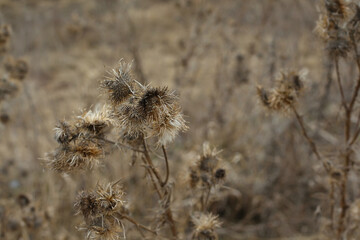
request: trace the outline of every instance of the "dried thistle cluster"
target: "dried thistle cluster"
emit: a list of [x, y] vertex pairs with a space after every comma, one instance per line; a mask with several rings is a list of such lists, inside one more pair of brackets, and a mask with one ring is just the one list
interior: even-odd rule
[[276, 86], [271, 89], [266, 89], [261, 86], [257, 86], [257, 92], [262, 104], [269, 110], [287, 112], [297, 103], [298, 99], [301, 94], [304, 87], [304, 77], [305, 77], [304, 73], [300, 73], [293, 71], [289, 71], [287, 72], [281, 72], [276, 82]]
[[122, 140], [126, 142], [135, 142], [140, 139], [145, 138], [156, 137], [158, 145], [165, 145], [174, 139], [178, 132], [183, 131], [187, 129], [186, 123], [181, 112], [181, 109], [178, 98], [175, 94], [166, 87], [158, 88], [150, 87], [149, 85], [145, 86], [136, 81], [132, 76], [131, 71], [131, 65], [121, 61], [120, 66], [117, 71], [114, 70], [112, 76], [101, 83], [101, 88], [105, 90], [108, 96], [109, 101], [112, 107], [112, 118], [116, 127], [121, 129]]
[[[71, 121], [60, 121], [55, 129], [55, 138], [59, 145], [57, 149], [46, 157], [48, 164], [55, 171], [68, 173], [77, 170], [90, 168], [100, 162], [105, 156], [105, 149], [108, 144], [123, 147], [141, 155], [141, 159], [146, 169], [146, 173], [158, 195], [160, 208], [157, 229], [159, 230], [165, 224], [169, 225], [172, 236], [177, 237], [177, 230], [171, 207], [171, 185], [169, 181], [170, 169], [165, 145], [172, 141], [179, 132], [188, 129], [182, 114], [178, 97], [166, 87], [153, 88], [148, 85], [144, 86], [134, 79], [131, 73], [131, 65], [121, 61], [118, 70], [113, 70], [112, 74], [101, 82], [100, 87], [107, 96], [108, 104], [93, 111], [88, 111]], [[105, 186], [98, 185], [96, 191], [84, 191], [80, 193], [76, 205], [79, 212], [83, 215], [85, 222], [85, 227], [88, 231], [87, 237], [93, 239], [118, 239], [122, 234], [125, 238], [125, 230], [122, 219], [130, 222], [136, 226], [143, 237], [142, 229], [157, 236], [157, 232], [138, 223], [128, 215], [123, 197], [124, 193], [121, 187], [116, 184], [110, 184]], [[153, 163], [151, 153], [152, 148], [156, 150], [160, 145], [161, 147], [166, 165], [166, 174], [163, 178]], [[115, 129], [114, 133], [118, 136], [116, 141], [109, 140], [111, 129]], [[147, 143], [149, 138], [153, 139]]]
[[194, 225], [194, 229], [192, 235], [192, 240], [217, 240], [218, 236], [215, 230], [221, 226], [221, 222], [218, 219], [218, 217], [210, 213], [197, 213], [199, 214], [195, 214], [192, 218], [192, 221]]
[[196, 187], [205, 188], [211, 188], [224, 181], [226, 174], [226, 170], [221, 167], [221, 159], [219, 156], [220, 151], [216, 150], [216, 148], [212, 149], [208, 143], [203, 143], [203, 151], [201, 155], [199, 155], [195, 165], [189, 168], [189, 182], [191, 188], [198, 188]]
[[59, 145], [58, 148], [47, 156], [48, 163], [51, 168], [59, 172], [69, 172], [75, 170], [83, 169], [94, 166], [100, 159], [104, 157], [104, 152], [105, 142], [103, 138], [105, 134], [111, 127], [111, 120], [108, 116], [108, 108], [105, 106], [94, 111], [90, 110], [79, 116], [74, 120], [70, 122], [68, 121], [60, 121], [54, 130], [55, 130], [55, 138]]
[[126, 207], [125, 194], [122, 186], [117, 182], [104, 185], [98, 184], [95, 190], [91, 191], [83, 191], [79, 193], [75, 206], [79, 214], [83, 216], [85, 224], [84, 229], [87, 229], [87, 237], [91, 239], [118, 239], [119, 234], [122, 234], [125, 230], [122, 222], [128, 211]]
[[315, 31], [318, 35], [318, 36], [322, 38], [326, 45], [326, 49], [332, 58], [347, 57], [350, 51], [354, 46], [354, 45], [360, 38], [360, 28], [359, 24], [360, 18], [360, 8], [358, 4], [354, 2], [341, 0], [326, 0], [323, 9], [316, 26]]

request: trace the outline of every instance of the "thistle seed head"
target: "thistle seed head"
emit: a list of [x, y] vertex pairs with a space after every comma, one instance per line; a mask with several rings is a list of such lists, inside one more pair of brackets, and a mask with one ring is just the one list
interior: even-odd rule
[[218, 236], [215, 230], [221, 226], [221, 222], [218, 219], [218, 217], [210, 213], [200, 213], [196, 216], [192, 216], [192, 221], [194, 224], [194, 229], [192, 235], [192, 239], [195, 240], [217, 240]]
[[76, 208], [79, 214], [80, 212], [86, 220], [87, 219], [90, 217], [94, 217], [98, 216], [99, 213], [100, 215], [99, 202], [95, 194], [91, 192], [81, 191], [83, 192], [80, 192], [77, 198], [75, 205]]
[[292, 105], [296, 104], [298, 99], [302, 92], [304, 88], [304, 83], [303, 83], [306, 73], [305, 71], [295, 72], [294, 70], [289, 72], [282, 72], [277, 79], [275, 88], [268, 90], [263, 89], [265, 88], [260, 87], [256, 88], [261, 101], [265, 107], [266, 107], [270, 110], [287, 112], [291, 107]]
[[122, 103], [135, 93], [135, 82], [132, 76], [131, 71], [131, 64], [128, 64], [121, 60], [119, 68], [116, 70], [114, 69], [111, 76], [101, 82], [100, 87], [106, 91], [108, 95], [108, 98], [113, 105], [116, 106]]
[[101, 108], [102, 109], [98, 108], [94, 111], [90, 110], [86, 112], [81, 116], [78, 117], [78, 120], [75, 125], [78, 128], [82, 131], [86, 131], [91, 133], [99, 137], [101, 137], [110, 128], [112, 121], [110, 117], [109, 116], [109, 110], [107, 106], [106, 105]]

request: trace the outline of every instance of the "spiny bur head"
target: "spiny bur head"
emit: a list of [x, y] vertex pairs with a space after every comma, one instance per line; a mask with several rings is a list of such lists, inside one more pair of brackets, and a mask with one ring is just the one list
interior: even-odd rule
[[121, 207], [125, 205], [125, 193], [121, 185], [117, 182], [114, 183], [110, 183], [106, 185], [102, 185], [98, 184], [96, 190], [96, 192], [100, 206], [103, 212], [106, 212], [107, 214], [118, 211], [124, 209]]
[[84, 113], [83, 115], [79, 116], [77, 122], [75, 123], [76, 127], [80, 129], [80, 130], [87, 131], [97, 136], [97, 137], [101, 137], [110, 127], [112, 123], [112, 121], [110, 117], [109, 116], [109, 108], [105, 105], [101, 108], [96, 108], [95, 111], [90, 110]]
[[90, 217], [96, 217], [100, 213], [99, 208], [99, 202], [95, 194], [91, 192], [81, 191], [83, 192], [80, 192], [77, 198], [75, 205], [76, 208], [79, 214], [80, 212], [84, 218], [87, 219]]
[[107, 78], [101, 82], [100, 87], [106, 91], [108, 95], [108, 98], [113, 105], [115, 106], [122, 103], [127, 100], [130, 96], [134, 94], [135, 83], [132, 76], [131, 71], [131, 64], [128, 64], [123, 61], [120, 61], [120, 65], [118, 69], [113, 71], [111, 77]]
[[85, 228], [87, 231], [87, 235], [85, 236], [89, 239], [100, 240], [115, 240], [119, 239], [120, 234], [123, 232], [122, 226], [120, 226], [116, 220], [117, 219], [111, 218], [97, 217], [99, 218], [94, 219], [87, 224]]
[[74, 131], [69, 123], [65, 121], [60, 121], [56, 126], [54, 129], [55, 133], [55, 139], [58, 143], [63, 144], [68, 144], [75, 134]]
[[103, 157], [103, 149], [97, 144], [90, 141], [82, 140], [84, 141], [76, 141], [69, 145], [63, 145], [59, 147], [53, 152], [48, 154], [47, 157], [48, 164], [50, 168], [58, 172], [68, 172], [90, 168], [97, 164], [99, 159]]
[[174, 105], [172, 109], [171, 107], [168, 111], [162, 113], [160, 116], [158, 121], [156, 121], [152, 122], [152, 127], [150, 124], [152, 131], [151, 135], [157, 137], [158, 139], [157, 144], [160, 145], [165, 145], [173, 141], [178, 133], [184, 131], [186, 131], [188, 128], [181, 112], [181, 109], [179, 105]]
[[268, 90], [263, 89], [262, 87], [258, 87], [257, 91], [261, 101], [266, 108], [270, 110], [286, 112], [295, 104], [297, 103], [298, 99], [302, 92], [304, 88], [304, 83], [303, 83], [306, 73], [305, 71], [295, 72], [297, 71], [289, 71], [285, 72], [282, 72], [277, 79], [275, 88]]
[[349, 9], [344, 0], [325, 0], [325, 7], [329, 16], [333, 17], [338, 18], [344, 19], [349, 13]]
[[149, 131], [149, 135], [158, 137], [158, 145], [165, 145], [173, 140], [178, 133], [187, 129], [186, 123], [181, 112], [180, 104], [177, 96], [171, 91], [166, 87], [161, 88], [157, 88], [147, 87], [142, 96], [139, 102], [139, 106], [143, 111], [146, 117], [146, 120]]
[[136, 102], [134, 103], [124, 103], [116, 107], [113, 112], [114, 125], [121, 129], [122, 135], [124, 141], [131, 141], [138, 138], [146, 135], [147, 126], [146, 125], [146, 117], [143, 112], [141, 108], [140, 109]]
[[210, 213], [200, 213], [192, 217], [192, 221], [194, 224], [194, 229], [192, 235], [192, 239], [195, 240], [217, 240], [218, 236], [215, 230], [221, 226], [221, 222], [218, 219], [218, 217]]

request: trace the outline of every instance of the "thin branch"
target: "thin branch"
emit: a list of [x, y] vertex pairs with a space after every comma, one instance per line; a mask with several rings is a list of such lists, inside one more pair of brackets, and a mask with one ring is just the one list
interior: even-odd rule
[[341, 98], [342, 104], [346, 111], [347, 109], [348, 111], [348, 107], [346, 103], [343, 89], [340, 75], [339, 66], [339, 62], [337, 58], [335, 60], [335, 68], [336, 72], [337, 80], [338, 85], [341, 96]]
[[117, 142], [112, 141], [104, 138], [98, 138], [98, 139], [110, 144], [112, 144], [116, 146], [120, 146], [134, 151], [137, 152], [144, 153], [144, 151], [139, 149], [134, 148], [130, 146]]
[[137, 227], [143, 229], [154, 234], [155, 235], [157, 235], [156, 231], [152, 230], [145, 226], [141, 224], [140, 224], [130, 217], [126, 215], [121, 215], [122, 217], [123, 218], [134, 224]]
[[293, 106], [291, 107], [301, 128], [302, 132], [303, 135], [308, 142], [312, 151], [313, 151], [318, 160], [322, 162], [322, 164], [327, 172], [331, 172], [330, 171], [329, 167], [325, 164], [320, 155], [316, 145], [313, 140], [312, 140], [308, 134], [304, 123], [302, 118], [298, 113], [295, 107]]
[[161, 185], [162, 185], [162, 181], [158, 172], [154, 166], [150, 157], [149, 152], [144, 138], [143, 140], [143, 144], [144, 150], [143, 152], [145, 156], [145, 158], [151, 170], [154, 174], [160, 184]]
[[163, 187], [167, 184], [169, 177], [169, 166], [167, 154], [166, 149], [164, 145], [162, 145], [162, 150], [164, 155], [166, 166], [166, 175], [165, 179], [161, 184], [162, 188]]

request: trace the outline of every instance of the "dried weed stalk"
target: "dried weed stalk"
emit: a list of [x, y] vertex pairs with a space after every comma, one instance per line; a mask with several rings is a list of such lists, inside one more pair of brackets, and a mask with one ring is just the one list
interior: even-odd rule
[[[323, 157], [319, 151], [317, 145], [308, 132], [306, 125], [304, 120], [298, 112], [296, 104], [299, 100], [299, 95], [303, 88], [303, 80], [300, 74], [293, 72], [282, 73], [276, 86], [269, 90], [259, 86], [258, 89], [258, 94], [264, 106], [271, 111], [282, 112], [287, 112], [292, 111], [301, 128], [302, 134], [308, 142], [317, 159], [322, 162], [324, 168], [330, 179], [329, 202], [330, 207], [329, 216], [331, 224], [331, 229], [338, 240], [351, 238], [351, 233], [354, 233], [350, 219], [352, 214], [349, 211], [349, 206], [353, 206], [353, 199], [349, 197], [348, 183], [349, 179], [349, 172], [354, 169], [354, 162], [352, 158], [360, 132], [360, 115], [357, 108], [357, 103], [360, 87], [360, 57], [358, 51], [358, 44], [360, 33], [359, 22], [360, 24], [360, 6], [356, 3], [340, 0], [325, 0], [322, 11], [316, 26], [315, 31], [323, 41], [329, 58], [334, 63], [338, 89], [344, 118], [344, 126], [343, 149], [340, 150], [340, 163], [335, 162], [331, 162]], [[344, 59], [357, 65], [359, 73], [351, 89], [346, 88], [340, 70], [340, 63], [341, 59]], [[352, 122], [352, 118], [358, 119]]]

